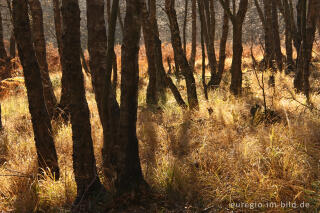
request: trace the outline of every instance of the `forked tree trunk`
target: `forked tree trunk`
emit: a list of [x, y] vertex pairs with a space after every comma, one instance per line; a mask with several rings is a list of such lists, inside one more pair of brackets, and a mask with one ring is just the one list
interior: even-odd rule
[[102, 152], [103, 156], [104, 175], [111, 181], [114, 177], [114, 171], [111, 159], [111, 152], [116, 141], [119, 116], [119, 107], [112, 90], [111, 77], [113, 58], [113, 53], [114, 33], [117, 15], [119, 1], [113, 0], [112, 9], [109, 19], [109, 42], [106, 35], [105, 19], [103, 15], [104, 13], [104, 0], [87, 0], [87, 13], [88, 35], [88, 47], [90, 58], [90, 65], [92, 76], [92, 82], [94, 89], [100, 119], [103, 129], [104, 144]]
[[7, 58], [7, 53], [5, 49], [3, 37], [3, 31], [2, 16], [0, 11], [0, 59], [4, 59], [3, 60]]
[[94, 155], [93, 144], [91, 133], [90, 114], [85, 94], [84, 81], [80, 58], [81, 45], [80, 38], [80, 12], [78, 0], [62, 0], [63, 36], [62, 35], [63, 57], [63, 62], [62, 67], [66, 77], [70, 91], [70, 109], [72, 130], [73, 148], [73, 166], [76, 184], [77, 184], [77, 196], [74, 202], [72, 212], [99, 212], [100, 202], [106, 202], [104, 195], [106, 194], [103, 186], [100, 182], [97, 172], [96, 163]]
[[211, 21], [210, 10], [205, 7], [209, 7], [209, 3], [203, 0], [198, 0], [198, 4], [200, 20], [202, 28], [203, 38], [206, 45], [207, 53], [211, 74], [211, 79], [210, 81], [216, 77], [216, 70], [217, 64], [214, 47], [213, 36], [211, 36], [212, 30]]
[[194, 70], [196, 54], [197, 50], [197, 11], [196, 0], [192, 0], [192, 42], [191, 53], [189, 61], [189, 63], [193, 70]]
[[177, 20], [176, 12], [174, 8], [175, 2], [174, 4], [174, 0], [166, 0], [165, 3], [165, 9], [169, 19], [170, 24], [171, 38], [174, 54], [176, 57], [178, 62], [186, 81], [187, 93], [188, 97], [188, 101], [190, 109], [197, 109], [199, 104], [198, 105], [198, 101], [196, 89], [196, 85], [192, 70], [192, 69], [188, 63], [186, 56], [183, 51], [181, 41], [178, 23]]
[[147, 185], [143, 177], [140, 163], [138, 143], [136, 132], [137, 111], [138, 103], [138, 93], [139, 71], [138, 59], [139, 55], [139, 46], [141, 26], [141, 2], [133, 0], [126, 0], [126, 13], [124, 25], [125, 32], [121, 51], [122, 55], [121, 80], [121, 97], [119, 133], [118, 142], [113, 151], [115, 153], [117, 160], [117, 178], [115, 184], [118, 195], [129, 194], [132, 198], [137, 198], [139, 193], [144, 191], [147, 187]]
[[237, 96], [241, 95], [242, 87], [242, 72], [241, 68], [242, 64], [242, 55], [243, 51], [242, 40], [242, 31], [243, 25], [248, 7], [248, 0], [240, 0], [238, 12], [233, 14], [229, 8], [224, 0], [219, 0], [224, 9], [227, 13], [232, 22], [233, 28], [233, 53], [231, 69], [231, 82], [230, 89], [233, 94]]
[[46, 109], [45, 102], [43, 95], [43, 87], [41, 79], [40, 67], [39, 67], [32, 42], [30, 24], [28, 14], [28, 7], [27, 0], [13, 0], [13, 18], [15, 38], [17, 40], [19, 56], [22, 64], [29, 105], [29, 110], [30, 112], [36, 146], [39, 167], [45, 170], [49, 168], [52, 173], [54, 173], [56, 179], [60, 178], [57, 155], [52, 134], [52, 128], [49, 115]]
[[32, 35], [36, 56], [39, 64], [41, 75], [44, 92], [43, 93], [49, 115], [52, 118], [54, 115], [57, 102], [53, 89], [52, 83], [50, 79], [47, 60], [46, 55], [46, 43], [44, 35], [43, 20], [43, 14], [40, 2], [39, 0], [29, 0], [29, 4], [32, 18]]

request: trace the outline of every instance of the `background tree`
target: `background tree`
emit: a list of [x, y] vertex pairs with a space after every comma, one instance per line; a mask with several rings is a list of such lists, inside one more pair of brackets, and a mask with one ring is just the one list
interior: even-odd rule
[[0, 10], [0, 59], [6, 59], [7, 57], [7, 53], [5, 49], [3, 35], [3, 30], [2, 15]]
[[28, 14], [28, 7], [27, 0], [13, 0], [13, 9], [14, 31], [18, 46], [19, 57], [22, 64], [29, 105], [29, 109], [33, 128], [36, 147], [38, 158], [38, 163], [40, 168], [45, 170], [49, 169], [54, 174], [56, 179], [59, 179], [60, 174], [59, 172], [58, 161], [52, 134], [52, 128], [49, 115], [46, 109], [43, 93], [43, 88], [40, 71], [32, 41], [30, 25]]

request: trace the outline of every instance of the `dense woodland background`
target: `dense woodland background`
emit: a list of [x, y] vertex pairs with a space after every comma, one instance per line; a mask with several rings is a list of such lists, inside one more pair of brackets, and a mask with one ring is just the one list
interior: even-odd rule
[[320, 0], [85, 0], [0, 0], [0, 212], [237, 212], [318, 212], [320, 207]]

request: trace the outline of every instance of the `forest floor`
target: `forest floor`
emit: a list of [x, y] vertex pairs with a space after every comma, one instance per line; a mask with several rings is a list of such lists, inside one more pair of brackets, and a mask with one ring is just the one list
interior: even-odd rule
[[[242, 212], [246, 211], [267, 212], [317, 212], [320, 207], [320, 55], [315, 51], [310, 82], [312, 87], [311, 105], [307, 105], [305, 96], [293, 92], [293, 75], [287, 75], [279, 72], [275, 74], [275, 88], [267, 84], [271, 71], [265, 71], [263, 75], [265, 84], [266, 103], [272, 119], [264, 119], [263, 109], [259, 108], [253, 118], [252, 109], [258, 104], [263, 107], [263, 95], [257, 79], [258, 76], [261, 85], [262, 72], [252, 72], [249, 52], [244, 53], [243, 74], [243, 95], [239, 98], [233, 97], [229, 92], [230, 73], [225, 72], [221, 88], [209, 92], [209, 100], [205, 100], [201, 79], [201, 61], [199, 48], [195, 76], [198, 85], [197, 90], [201, 109], [192, 112], [180, 108], [168, 90], [167, 103], [156, 110], [148, 109], [145, 103], [147, 81], [147, 63], [142, 50], [140, 60], [140, 86], [137, 131], [139, 141], [141, 162], [145, 179], [152, 188], [153, 196], [138, 204], [109, 212]], [[25, 90], [20, 78], [22, 68], [16, 65], [15, 70], [19, 73], [9, 80], [15, 86], [0, 85], [2, 119], [5, 130], [0, 135], [0, 212], [69, 212], [73, 200], [76, 194], [76, 187], [72, 167], [72, 141], [70, 124], [53, 123], [53, 133], [59, 158], [59, 164], [62, 174], [59, 181], [53, 181], [49, 175], [37, 177], [37, 164], [35, 146]], [[98, 115], [90, 78], [85, 73], [86, 94], [91, 113], [92, 133], [99, 174], [102, 174], [101, 150], [102, 146], [102, 130]], [[56, 50], [49, 48], [49, 63], [52, 81], [57, 97], [60, 97], [61, 79]], [[171, 76], [185, 98], [186, 94], [184, 81], [176, 82], [175, 77]], [[164, 59], [171, 54], [171, 49], [164, 45]], [[229, 52], [226, 64], [228, 69], [231, 62], [231, 55]], [[113, 187], [100, 176], [108, 189]]]

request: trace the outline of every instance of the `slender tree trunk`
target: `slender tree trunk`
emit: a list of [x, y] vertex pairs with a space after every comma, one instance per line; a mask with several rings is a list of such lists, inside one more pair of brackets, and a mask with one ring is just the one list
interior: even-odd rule
[[44, 35], [43, 20], [43, 15], [41, 5], [39, 0], [29, 0], [29, 4], [32, 18], [32, 36], [35, 49], [36, 56], [40, 67], [42, 82], [44, 91], [43, 91], [47, 109], [47, 110], [51, 119], [54, 115], [57, 102], [53, 89], [52, 83], [50, 79], [47, 60], [46, 55], [46, 43]]
[[[226, 47], [229, 31], [229, 19], [228, 15], [226, 11], [224, 11], [223, 22], [222, 30], [222, 34], [220, 42], [219, 58], [219, 62], [217, 78], [215, 79], [218, 79], [214, 82], [213, 83], [214, 86], [219, 86], [221, 82], [223, 73], [224, 72], [226, 55]], [[226, 0], [226, 5], [229, 9], [230, 7], [230, 0]]]
[[62, 22], [60, 8], [60, 0], [53, 0], [54, 18], [55, 30], [57, 43], [60, 59], [61, 61], [62, 55], [62, 31], [61, 33], [62, 27]]
[[264, 6], [265, 24], [265, 58], [266, 68], [272, 68], [274, 67], [273, 63], [274, 55], [274, 47], [272, 37], [273, 39], [272, 18], [272, 1], [268, 0], [264, 0]]
[[307, 7], [307, 1], [305, 0], [299, 0], [298, 4], [297, 5], [297, 29], [298, 35], [297, 35], [299, 43], [298, 48], [297, 55], [296, 74], [295, 72], [294, 85], [295, 89], [299, 92], [303, 92], [303, 76], [304, 60], [307, 58], [304, 58], [304, 53], [305, 49], [303, 45], [305, 44], [306, 38], [306, 27], [307, 11], [306, 13]]
[[15, 38], [16, 38], [18, 45], [19, 55], [23, 69], [25, 80], [25, 84], [27, 89], [27, 93], [31, 118], [36, 146], [39, 167], [45, 170], [49, 168], [52, 173], [54, 173], [56, 179], [59, 179], [59, 171], [57, 155], [52, 134], [52, 128], [49, 115], [46, 109], [43, 93], [43, 87], [41, 79], [40, 67], [39, 67], [32, 42], [30, 24], [28, 14], [27, 0], [13, 0], [13, 18]]
[[[66, 79], [65, 72], [62, 72], [61, 87], [61, 94], [59, 103], [57, 107], [57, 110], [59, 110], [55, 116], [61, 115], [64, 120], [66, 121], [69, 119], [70, 115], [69, 103], [70, 97], [70, 92], [68, 87], [68, 83]], [[61, 6], [61, 1], [59, 0], [53, 0], [54, 20], [55, 30], [58, 49], [59, 54], [60, 58], [60, 65], [61, 67], [64, 62], [63, 61], [62, 48], [63, 50], [62, 43], [62, 20], [60, 8]]]
[[10, 48], [9, 46], [10, 52], [10, 56], [11, 58], [15, 58], [16, 56], [16, 43], [14, 35], [14, 32], [12, 32], [10, 38]]
[[208, 93], [206, 81], [206, 64], [205, 66], [206, 59], [205, 48], [204, 35], [203, 30], [204, 32], [204, 27], [205, 27], [203, 23], [201, 25], [201, 42], [202, 58], [202, 83], [204, 91], [204, 94], [207, 101], [208, 99]]
[[119, 134], [118, 142], [113, 151], [117, 157], [117, 178], [115, 184], [119, 195], [130, 194], [135, 198], [137, 198], [137, 193], [144, 192], [147, 185], [143, 178], [140, 162], [139, 154], [138, 141], [136, 133], [137, 110], [138, 104], [138, 93], [139, 71], [138, 59], [139, 55], [139, 46], [141, 26], [141, 9], [141, 1], [127, 0], [126, 3], [127, 10], [124, 25], [125, 32], [122, 46], [121, 89], [120, 123], [118, 132]]
[[196, 0], [192, 0], [192, 43], [191, 54], [190, 58], [189, 63], [193, 70], [194, 70], [195, 62], [197, 47], [197, 11]]
[[293, 59], [293, 54], [292, 43], [293, 39], [292, 32], [292, 26], [290, 12], [290, 7], [288, 1], [289, 0], [281, 0], [283, 1], [279, 3], [280, 7], [280, 11], [282, 14], [284, 18], [285, 24], [285, 36], [286, 56], [286, 66], [285, 73], [288, 74], [293, 71], [294, 64]]
[[62, 68], [66, 75], [67, 82], [69, 83], [70, 95], [70, 109], [72, 129], [73, 149], [73, 164], [75, 179], [77, 186], [77, 196], [74, 202], [72, 212], [98, 212], [99, 206], [101, 201], [105, 202], [100, 196], [105, 195], [105, 190], [100, 181], [97, 172], [96, 163], [94, 155], [93, 144], [91, 134], [90, 113], [85, 95], [84, 80], [80, 58], [81, 45], [80, 38], [80, 12], [78, 0], [62, 0], [63, 35], [62, 37], [63, 55], [63, 61]]
[[186, 49], [187, 45], [186, 33], [188, 17], [188, 6], [189, 0], [185, 0], [185, 6], [184, 15], [183, 30], [183, 50], [185, 55], [187, 55]]
[[281, 49], [281, 42], [279, 32], [278, 15], [278, 11], [277, 2], [280, 0], [272, 0], [272, 21], [273, 45], [275, 55], [275, 59], [279, 70], [282, 71], [283, 67], [283, 63], [282, 59], [283, 55]]
[[3, 28], [2, 19], [2, 15], [0, 11], [0, 59], [1, 59], [5, 60], [7, 57], [7, 53], [5, 49], [3, 37]]
[[165, 9], [169, 19], [170, 24], [171, 36], [172, 45], [174, 50], [174, 54], [177, 58], [179, 65], [181, 68], [186, 81], [188, 100], [189, 105], [190, 109], [194, 109], [198, 108], [198, 101], [196, 89], [196, 85], [192, 70], [192, 69], [188, 63], [188, 62], [182, 48], [180, 35], [179, 28], [177, 20], [176, 12], [174, 8], [174, 0], [166, 0], [165, 3], [166, 4]]

